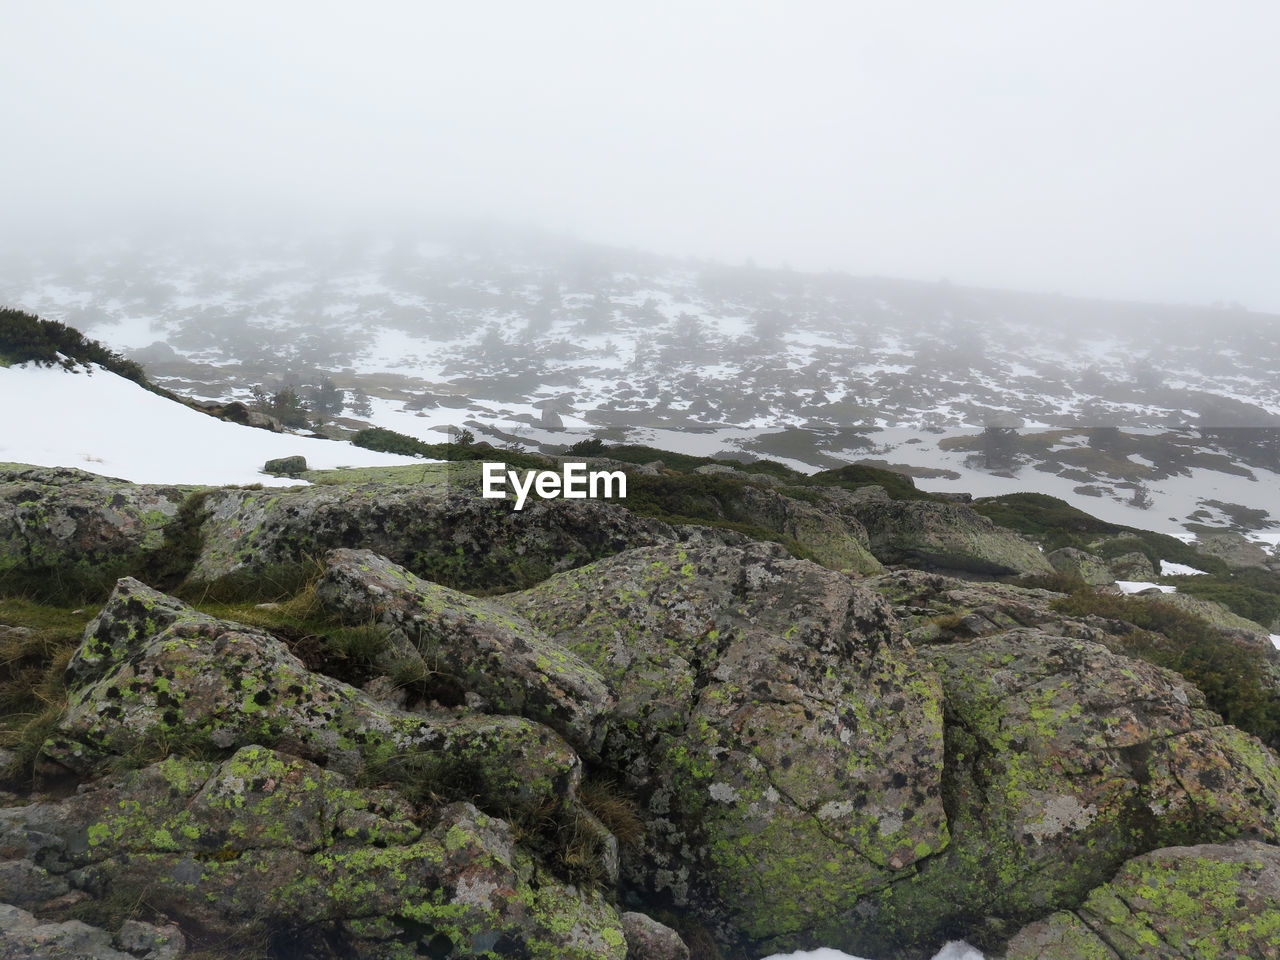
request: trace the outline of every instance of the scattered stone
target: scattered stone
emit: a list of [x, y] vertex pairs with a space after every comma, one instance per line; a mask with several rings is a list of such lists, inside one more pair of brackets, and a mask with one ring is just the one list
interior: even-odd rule
[[689, 949], [675, 931], [642, 913], [625, 912], [620, 915], [621, 926], [627, 942], [626, 960], [689, 960], [690, 954]]
[[294, 477], [299, 475], [308, 469], [305, 457], [299, 455], [295, 455], [266, 461], [261, 472], [274, 475]]

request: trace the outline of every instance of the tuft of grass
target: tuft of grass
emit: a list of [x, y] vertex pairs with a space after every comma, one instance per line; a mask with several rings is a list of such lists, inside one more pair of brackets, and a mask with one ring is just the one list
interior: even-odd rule
[[605, 777], [586, 777], [579, 786], [578, 798], [585, 808], [616, 837], [620, 846], [629, 849], [637, 849], [644, 837], [644, 822], [640, 815], [634, 798], [613, 779]]
[[66, 668], [72, 654], [81, 641], [86, 626], [93, 614], [85, 610], [49, 607], [24, 599], [0, 598], [0, 636], [0, 745], [13, 750], [16, 756], [8, 776], [29, 776], [39, 758], [41, 748], [65, 711], [67, 697], [64, 682]]

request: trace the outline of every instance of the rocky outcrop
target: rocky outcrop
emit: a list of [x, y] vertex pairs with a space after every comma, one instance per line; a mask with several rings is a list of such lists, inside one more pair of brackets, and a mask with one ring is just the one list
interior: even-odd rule
[[906, 564], [991, 575], [1049, 573], [1053, 569], [1038, 548], [1014, 532], [999, 526], [962, 504], [925, 501], [897, 501], [868, 495], [853, 507], [855, 515], [867, 531], [871, 553], [885, 564]]
[[176, 757], [101, 782], [93, 789], [65, 799], [0, 810], [0, 848], [42, 862], [49, 873], [66, 878], [90, 896], [145, 896], [148, 907], [177, 918], [216, 944], [290, 944], [292, 955], [304, 955], [308, 944], [330, 955], [392, 960], [414, 957], [463, 957], [489, 954], [564, 957], [579, 960], [624, 960], [627, 942], [617, 912], [599, 893], [576, 888], [551, 876], [518, 846], [512, 826], [465, 803], [449, 804], [425, 817], [393, 790], [353, 787], [343, 774], [252, 744], [219, 763]]
[[839, 922], [864, 895], [911, 874], [916, 864], [947, 847], [948, 833], [942, 802], [942, 739], [940, 686], [900, 637], [883, 601], [847, 577], [760, 543], [747, 548], [688, 548], [672, 545], [632, 550], [500, 599], [603, 673], [618, 695], [600, 759], [638, 798], [646, 831], [638, 849], [623, 853], [624, 880], [651, 902], [669, 902], [698, 916], [728, 940], [798, 945]]
[[1142, 552], [1130, 552], [1118, 556], [1108, 561], [1108, 568], [1114, 580], [1149, 582], [1156, 578], [1156, 572], [1151, 560]]
[[1232, 844], [1173, 847], [1154, 851], [1127, 861], [1110, 881], [1093, 890], [1083, 904], [1073, 911], [1062, 911], [1019, 932], [1008, 945], [1005, 960], [1175, 960], [1192, 956], [1228, 960], [1274, 960], [1280, 956], [1280, 847], [1252, 841], [1238, 841]]
[[414, 574], [458, 589], [526, 587], [558, 571], [570, 569], [639, 544], [676, 540], [680, 535], [669, 523], [633, 515], [617, 503], [594, 500], [531, 500], [522, 511], [514, 511], [511, 501], [482, 499], [467, 492], [452, 492], [435, 487], [382, 484], [361, 485], [259, 490], [218, 490], [207, 499], [209, 517], [202, 530], [204, 546], [189, 576], [192, 584], [233, 586], [242, 590], [274, 581], [284, 586], [297, 585], [316, 559], [335, 548], [367, 548], [409, 568]]
[[1092, 586], [1105, 586], [1114, 582], [1115, 576], [1106, 560], [1089, 553], [1072, 547], [1063, 547], [1047, 554], [1045, 559], [1059, 572], [1077, 578]]
[[339, 680], [311, 671], [278, 640], [259, 630], [198, 614], [173, 598], [163, 598], [134, 580], [121, 580], [101, 616], [88, 626], [86, 640], [69, 671], [70, 693], [67, 711], [43, 749], [44, 756], [80, 774], [92, 773], [114, 758], [134, 758], [174, 749], [200, 753], [224, 751], [248, 744], [283, 745], [296, 754], [350, 774], [416, 778], [423, 787], [448, 795], [454, 779], [496, 804], [523, 807], [570, 800], [580, 774], [580, 760], [554, 731], [517, 717], [443, 712], [429, 716], [390, 709]]
[[1251, 837], [1273, 842], [1280, 838], [1280, 767], [1271, 751], [1204, 709], [1201, 693], [1176, 674], [1113, 654], [1099, 644], [1017, 629], [996, 637], [920, 649], [920, 656], [938, 671], [946, 697], [946, 796], [951, 843], [909, 878], [861, 902], [852, 941], [871, 956], [910, 944], [933, 946], [952, 929], [965, 929], [972, 941], [998, 944], [1023, 924], [1056, 909], [1073, 907], [1131, 856], [1169, 844]]
[[478, 697], [486, 712], [510, 714], [538, 720], [559, 731], [578, 749], [595, 753], [603, 736], [603, 724], [614, 700], [602, 676], [574, 653], [543, 636], [533, 625], [503, 606], [424, 581], [369, 551], [336, 550], [326, 556], [326, 570], [314, 588], [321, 610], [347, 623], [373, 625], [388, 636], [388, 654], [381, 668], [390, 674], [400, 665], [394, 661], [410, 661], [456, 685], [461, 695]]
[[164, 544], [166, 526], [172, 521], [191, 491], [176, 487], [142, 486], [73, 469], [32, 467], [0, 469], [0, 582], [41, 593], [55, 583], [73, 592], [105, 594], [117, 577], [134, 572]]
[[80, 921], [46, 922], [11, 904], [0, 903], [0, 960], [177, 960], [185, 951], [185, 939], [175, 925], [160, 927], [134, 920], [125, 921], [116, 935]]
[[834, 570], [862, 575], [870, 575], [882, 571], [882, 565], [870, 551], [868, 534], [856, 517], [849, 512], [840, 510], [835, 500], [808, 502], [748, 482], [744, 485], [736, 504], [736, 515], [745, 521], [785, 536], [801, 544], [815, 562]]

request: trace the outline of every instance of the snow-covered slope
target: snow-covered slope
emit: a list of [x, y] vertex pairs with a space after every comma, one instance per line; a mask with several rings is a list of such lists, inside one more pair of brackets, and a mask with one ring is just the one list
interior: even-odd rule
[[76, 467], [95, 473], [146, 483], [227, 485], [238, 484], [290, 485], [303, 482], [259, 473], [267, 459], [301, 454], [313, 470], [346, 466], [379, 466], [419, 462], [409, 458], [366, 450], [347, 443], [275, 433], [220, 421], [148, 391], [109, 371], [96, 367], [71, 371], [28, 364], [0, 369], [0, 410], [5, 411], [0, 429], [0, 462]]

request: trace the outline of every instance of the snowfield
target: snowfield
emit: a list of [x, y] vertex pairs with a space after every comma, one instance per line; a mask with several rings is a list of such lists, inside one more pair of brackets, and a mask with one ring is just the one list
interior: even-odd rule
[[74, 372], [28, 364], [0, 369], [0, 408], [9, 412], [0, 431], [0, 462], [72, 467], [140, 483], [211, 485], [263, 484], [270, 487], [303, 484], [301, 480], [273, 477], [259, 472], [266, 460], [301, 454], [312, 469], [398, 465], [424, 462], [407, 457], [370, 451], [348, 443], [275, 433], [219, 420], [152, 393], [111, 372], [96, 366]]

